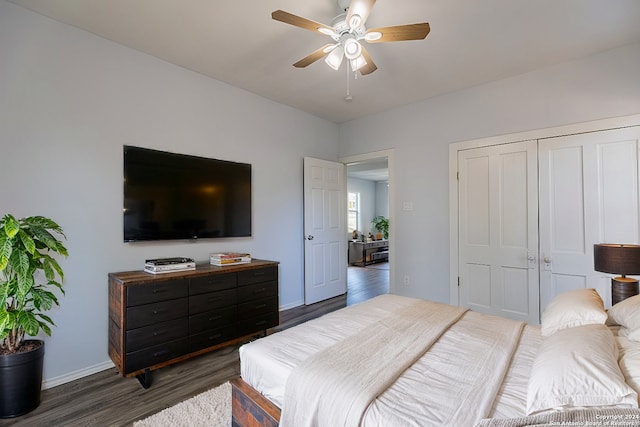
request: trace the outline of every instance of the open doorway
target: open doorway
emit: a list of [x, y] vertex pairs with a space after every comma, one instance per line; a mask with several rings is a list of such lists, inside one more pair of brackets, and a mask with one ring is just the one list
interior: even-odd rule
[[[347, 193], [349, 197], [347, 214], [348, 232], [347, 240], [348, 250], [347, 295], [347, 305], [351, 305], [384, 293], [389, 293], [393, 254], [392, 218], [392, 181], [393, 161], [392, 150], [383, 151], [342, 159], [347, 168]], [[388, 228], [384, 227], [386, 221]]]

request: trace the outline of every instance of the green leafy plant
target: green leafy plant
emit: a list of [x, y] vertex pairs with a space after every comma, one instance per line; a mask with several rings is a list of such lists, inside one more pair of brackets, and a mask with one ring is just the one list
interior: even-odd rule
[[59, 263], [49, 253], [53, 253], [68, 256], [67, 250], [58, 237], [66, 238], [60, 226], [50, 219], [40, 216], [27, 217], [17, 220], [14, 216], [7, 214], [0, 219], [0, 350], [6, 353], [16, 353], [23, 343], [25, 334], [35, 336], [41, 330], [51, 336], [50, 326], [55, 324], [44, 312], [59, 304], [54, 290], [63, 293], [62, 285], [64, 275]]
[[383, 234], [384, 239], [388, 239], [389, 233], [389, 219], [383, 216], [377, 216], [372, 219], [371, 224], [374, 229]]

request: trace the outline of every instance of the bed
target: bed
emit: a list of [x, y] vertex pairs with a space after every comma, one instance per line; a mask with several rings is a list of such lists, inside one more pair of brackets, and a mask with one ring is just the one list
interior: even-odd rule
[[639, 425], [638, 396], [640, 381], [640, 332], [640, 299], [634, 297], [625, 302], [627, 307], [606, 312], [596, 290], [582, 289], [557, 296], [543, 315], [542, 326], [486, 315], [450, 305], [393, 295], [383, 295], [247, 344], [240, 348], [241, 376], [233, 381], [233, 425], [329, 426], [425, 426], [526, 425], [570, 421], [574, 422], [625, 420], [626, 425]]

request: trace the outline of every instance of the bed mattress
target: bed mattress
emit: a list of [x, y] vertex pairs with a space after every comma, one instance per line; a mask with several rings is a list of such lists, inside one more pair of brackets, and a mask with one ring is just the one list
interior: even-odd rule
[[[364, 414], [363, 425], [441, 425], [444, 421], [443, 414], [459, 411], [473, 412], [473, 408], [455, 408], [461, 400], [453, 398], [458, 387], [473, 378], [468, 369], [482, 369], [491, 370], [492, 366], [477, 366], [477, 356], [492, 351], [491, 344], [495, 329], [502, 322], [514, 322], [503, 318], [467, 311], [454, 325], [433, 344], [432, 349], [424, 354], [398, 377], [396, 381], [373, 401]], [[415, 302], [415, 299], [393, 295], [383, 295], [360, 304], [343, 309], [240, 347], [241, 375], [244, 380], [275, 404], [282, 408], [285, 396], [285, 386], [293, 369], [311, 356], [350, 336], [354, 335], [394, 312]], [[525, 325], [506, 369], [495, 374], [501, 376], [498, 390], [488, 414], [477, 414], [476, 421], [487, 416], [506, 418], [521, 416], [526, 412], [527, 384], [531, 368], [542, 339], [539, 326]]]

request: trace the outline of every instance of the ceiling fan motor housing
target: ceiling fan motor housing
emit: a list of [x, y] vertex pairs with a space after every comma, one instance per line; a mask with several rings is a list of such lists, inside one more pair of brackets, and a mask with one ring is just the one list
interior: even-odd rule
[[337, 37], [333, 37], [335, 41], [340, 41], [342, 37], [346, 34], [353, 34], [358, 41], [363, 38], [366, 32], [366, 28], [364, 25], [354, 28], [350, 28], [346, 21], [346, 13], [343, 13], [334, 18], [331, 25], [333, 28]]

